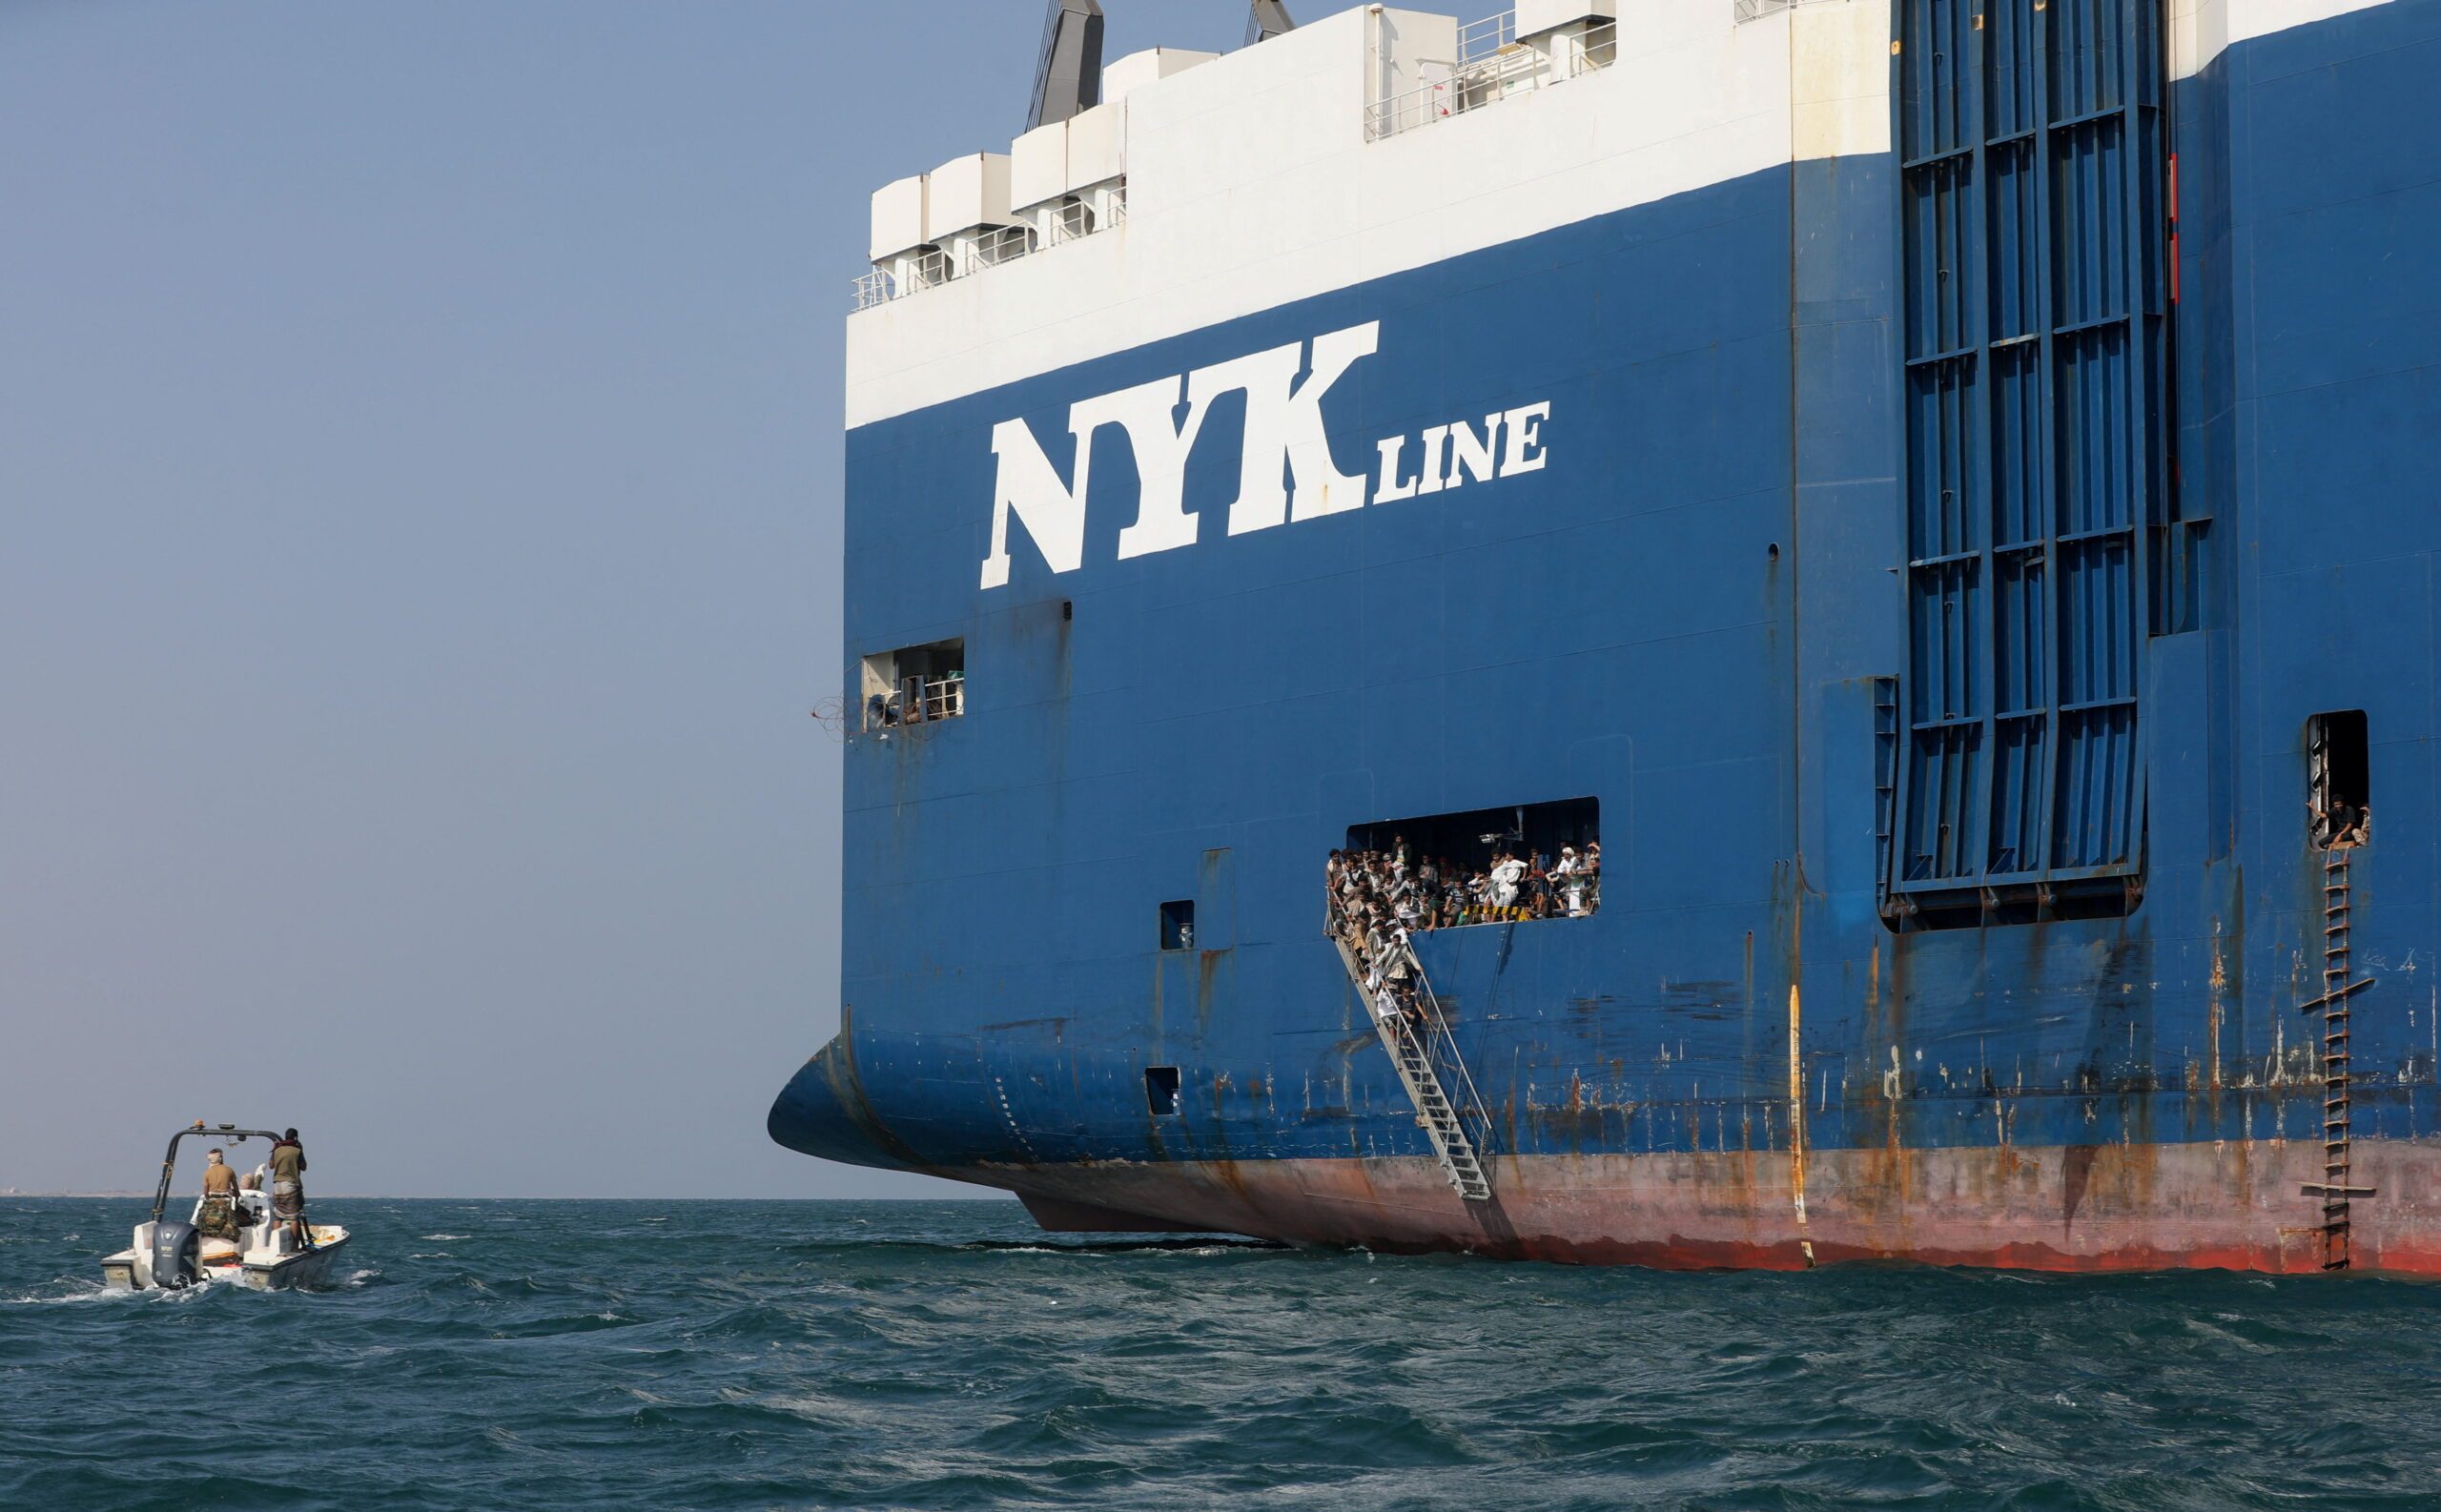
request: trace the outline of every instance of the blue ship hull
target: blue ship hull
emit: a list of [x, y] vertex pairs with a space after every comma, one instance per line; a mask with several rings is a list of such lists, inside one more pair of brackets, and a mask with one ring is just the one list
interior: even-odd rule
[[[2441, 874], [2433, 743], [2441, 704], [2441, 0], [2397, 0], [2230, 45], [2196, 75], [2096, 102], [2057, 80], [2013, 136], [2005, 59], [1962, 85], [1929, 63], [1955, 7], [1899, 5], [1894, 148], [1754, 172], [856, 426], [849, 435], [848, 645], [964, 644], [964, 716], [848, 742], [843, 1026], [773, 1104], [771, 1137], [805, 1154], [1014, 1189], [1048, 1226], [1223, 1229], [1307, 1241], [1663, 1264], [1796, 1265], [1866, 1256], [2081, 1269], [2199, 1265], [2441, 1273]], [[1127, 556], [1144, 488], [1116, 426], [1087, 432], [1095, 485], [1070, 571], [1009, 526], [1006, 582], [976, 586], [1006, 462], [985, 439], [1015, 416], [1062, 466], [1072, 405], [1292, 344], [1317, 373], [1325, 336], [1372, 326], [1374, 343], [1325, 401], [1336, 467], [1395, 494], [1376, 443], [1539, 406], [1540, 464], [1233, 535], [1225, 522], [1242, 481], [1229, 398], [1216, 402], [1181, 483], [1192, 544]], [[1323, 928], [1323, 857], [1389, 818], [1595, 798], [1606, 870], [1594, 915], [1421, 932], [1415, 944], [1491, 1114], [1489, 1203], [1454, 1194]], [[2309, 812], [2314, 719], [2363, 710], [2369, 832], [2345, 859], [2347, 977], [2328, 997], [2329, 859]], [[2140, 5], [2053, 4], [2144, 48], [2160, 43]], [[2007, 229], [2011, 167], [2047, 174], [2020, 241]], [[1193, 949], [1163, 949], [1158, 909], [1192, 900]], [[1176, 1112], [1147, 1104], [1149, 1067], [1179, 1069]]]

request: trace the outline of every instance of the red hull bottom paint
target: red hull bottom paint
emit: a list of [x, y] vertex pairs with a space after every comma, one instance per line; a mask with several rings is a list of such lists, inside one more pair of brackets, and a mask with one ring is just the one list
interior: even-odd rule
[[[1225, 1231], [1303, 1244], [1358, 1245], [1387, 1252], [1464, 1251], [1502, 1258], [1674, 1268], [1801, 1268], [1811, 1263], [1877, 1260], [2058, 1271], [2131, 1271], [2194, 1268], [2317, 1273], [2324, 1263], [2321, 1202], [2299, 1188], [2321, 1179], [2320, 1147], [2287, 1140], [2224, 1143], [1807, 1152], [1801, 1228], [1786, 1153], [1502, 1157], [1494, 1163], [1490, 1202], [1463, 1202], [1430, 1159], [1299, 1160], [982, 1168], [956, 1174], [1019, 1193], [1046, 1228]], [[2353, 1271], [2441, 1277], [2441, 1140], [2358, 1141], [2354, 1179], [2378, 1191], [2351, 1205]]]

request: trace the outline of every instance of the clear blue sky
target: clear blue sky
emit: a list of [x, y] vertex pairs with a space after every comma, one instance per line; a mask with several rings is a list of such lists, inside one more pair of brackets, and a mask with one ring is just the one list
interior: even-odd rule
[[[1004, 148], [1021, 122], [1042, 12], [1037, 0], [742, 3], [0, 0], [0, 1183], [1, 1188], [148, 1187], [169, 1129], [196, 1116], [298, 1124], [324, 1190], [474, 1195], [914, 1195], [942, 1188], [788, 1155], [762, 1134], [769, 1097], [836, 1026], [838, 752], [807, 711], [839, 682], [840, 329], [874, 186], [968, 151]], [[1237, 0], [1108, 0], [1110, 56], [1145, 46], [1235, 47], [1243, 26]]]

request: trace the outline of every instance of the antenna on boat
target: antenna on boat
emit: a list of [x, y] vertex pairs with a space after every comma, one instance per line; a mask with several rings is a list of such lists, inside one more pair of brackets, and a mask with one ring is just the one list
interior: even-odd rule
[[1295, 28], [1296, 24], [1282, 0], [1253, 0], [1242, 45], [1249, 46], [1279, 36]]
[[1099, 103], [1104, 18], [1097, 0], [1050, 0], [1026, 130], [1063, 121]]

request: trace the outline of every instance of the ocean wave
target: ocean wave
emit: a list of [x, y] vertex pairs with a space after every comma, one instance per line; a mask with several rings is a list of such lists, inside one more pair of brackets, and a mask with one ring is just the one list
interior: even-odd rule
[[5, 1304], [14, 1306], [42, 1306], [63, 1304], [78, 1304], [101, 1301], [139, 1299], [139, 1293], [105, 1287], [100, 1281], [61, 1281], [56, 1290], [49, 1292], [33, 1292], [6, 1297]]
[[[1077, 1240], [1038, 1233], [1012, 1204], [692, 1204], [660, 1234], [617, 1204], [533, 1204], [515, 1230], [462, 1203], [332, 1204], [363, 1265], [312, 1296], [213, 1285], [182, 1293], [106, 1293], [89, 1247], [64, 1243], [58, 1209], [1, 1218], [0, 1287], [15, 1320], [0, 1332], [0, 1407], [27, 1453], [0, 1472], [0, 1502], [70, 1511], [252, 1502], [320, 1508], [399, 1504], [399, 1486], [433, 1487], [423, 1505], [542, 1508], [1328, 1506], [1334, 1508], [2085, 1507], [2173, 1512], [2261, 1504], [2331, 1510], [2411, 1505], [2441, 1474], [2424, 1406], [2441, 1375], [2441, 1288], [2204, 1276], [2164, 1280], [1885, 1270], [1749, 1276], [1514, 1266], [1275, 1246], [1209, 1236]], [[164, 1379], [280, 1403], [276, 1419], [233, 1436], [212, 1416], [149, 1410]]]

